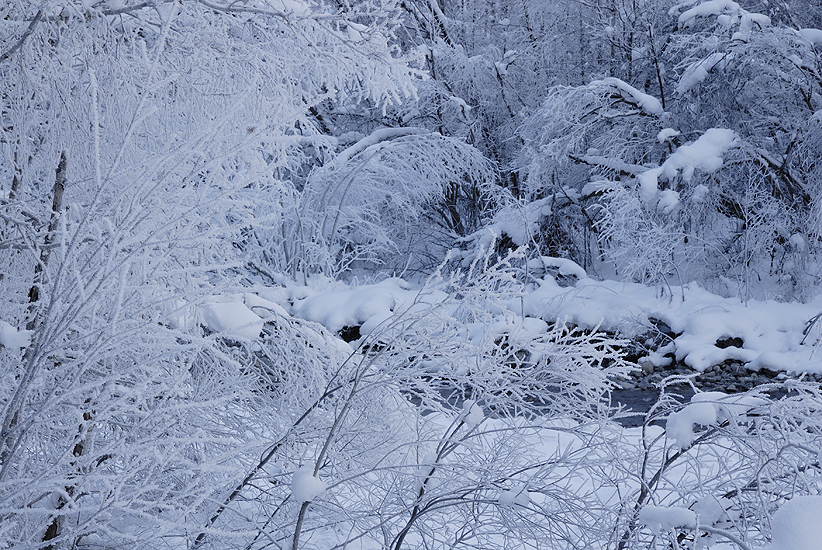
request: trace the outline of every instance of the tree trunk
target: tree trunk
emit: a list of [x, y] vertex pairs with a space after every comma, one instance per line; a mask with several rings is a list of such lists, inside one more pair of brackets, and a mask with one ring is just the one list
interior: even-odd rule
[[44, 277], [43, 272], [47, 265], [51, 247], [57, 227], [61, 210], [66, 181], [67, 155], [63, 150], [56, 172], [55, 182], [53, 188], [53, 199], [51, 215], [47, 233], [44, 239], [44, 245], [40, 252], [39, 261], [35, 268], [33, 284], [29, 291], [29, 319], [26, 325], [26, 330], [34, 330], [37, 324], [36, 314], [36, 305], [40, 298], [40, 286]]

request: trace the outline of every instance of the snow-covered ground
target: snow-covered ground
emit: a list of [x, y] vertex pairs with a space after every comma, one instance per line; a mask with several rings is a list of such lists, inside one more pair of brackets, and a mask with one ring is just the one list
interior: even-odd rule
[[[641, 284], [588, 278], [580, 267], [568, 260], [544, 257], [543, 262], [550, 272], [544, 275], [538, 285], [522, 286], [522, 295], [502, 303], [498, 316], [505, 320], [500, 330], [519, 324], [531, 331], [547, 331], [549, 324], [559, 320], [576, 326], [613, 332], [625, 338], [642, 338], [654, 333], [660, 321], [669, 327], [675, 336], [660, 348], [650, 351], [646, 359], [658, 366], [670, 363], [670, 355], [698, 372], [731, 359], [744, 364], [752, 371], [763, 369], [799, 376], [802, 372], [822, 374], [822, 353], [817, 353], [822, 333], [822, 324], [811, 323], [822, 308], [820, 301], [805, 304], [750, 300], [746, 303], [712, 294], [695, 283], [663, 290]], [[355, 286], [316, 278], [309, 286], [272, 288], [258, 287], [241, 294], [220, 297], [204, 305], [176, 311], [175, 323], [180, 324], [181, 310], [216, 332], [226, 331], [248, 337], [258, 334], [264, 318], [274, 315], [289, 315], [319, 323], [335, 333], [346, 327], [358, 327], [362, 337], [370, 334], [382, 323], [416, 303], [417, 308], [446, 301], [447, 295], [441, 290], [422, 290], [400, 279], [393, 278], [374, 284]], [[560, 286], [556, 277], [577, 281], [569, 286]], [[741, 339], [742, 346], [722, 344], [732, 339]]]
[[[379, 470], [337, 480], [322, 468], [315, 475], [312, 464], [281, 468], [268, 490], [275, 492], [287, 485], [298, 503], [310, 503], [313, 519], [332, 503], [346, 510], [361, 504], [365, 480], [374, 480], [368, 491], [387, 499], [379, 485], [395, 475], [397, 480], [416, 475], [416, 486], [391, 498], [401, 499], [417, 493], [420, 506], [440, 498], [457, 506], [468, 496], [498, 523], [472, 535], [496, 545], [527, 522], [541, 522], [548, 512], [573, 532], [575, 521], [601, 521], [619, 532], [592, 534], [591, 548], [605, 548], [621, 535], [663, 545], [683, 532], [715, 550], [819, 550], [822, 503], [821, 486], [791, 500], [792, 488], [760, 501], [739, 504], [740, 487], [778, 486], [782, 474], [763, 473], [783, 460], [796, 460], [803, 480], [817, 483], [810, 473], [822, 452], [816, 440], [790, 442], [782, 436], [806, 432], [764, 427], [756, 419], [767, 413], [778, 419], [791, 406], [802, 416], [800, 401], [777, 405], [764, 391], [741, 394], [698, 392], [688, 403], [655, 405], [656, 422], [630, 430], [611, 423], [587, 426], [549, 417], [540, 420], [498, 417], [470, 399], [454, 411], [441, 411], [424, 419], [425, 430], [438, 453], [421, 456], [386, 451]], [[485, 306], [484, 337], [504, 334], [510, 344], [527, 343], [549, 332], [554, 321], [616, 333], [624, 338], [643, 338], [662, 323], [671, 329], [670, 339], [644, 359], [663, 365], [672, 355], [698, 372], [732, 358], [753, 370], [781, 371], [783, 380], [822, 371], [822, 355], [817, 354], [821, 328], [812, 323], [822, 305], [739, 300], [716, 296], [695, 284], [662, 289], [633, 283], [594, 280], [572, 261], [544, 257], [538, 284], [519, 284], [514, 276], [505, 280], [511, 290]], [[177, 327], [196, 323], [235, 338], [256, 340], [268, 319], [293, 318], [320, 324], [333, 333], [359, 326], [359, 339], [380, 335], [391, 321], [416, 310], [440, 310], [445, 317], [457, 316], [463, 292], [449, 292], [447, 283], [422, 288], [395, 277], [373, 284], [355, 285], [315, 278], [308, 285], [256, 286], [200, 304], [178, 304], [169, 317]], [[317, 548], [344, 543], [355, 529], [354, 523], [319, 520], [310, 529], [310, 545]], [[514, 465], [526, 457], [528, 464], [542, 464], [538, 477], [526, 466], [520, 474], [491, 481], [480, 478], [485, 464], [508, 460]], [[351, 548], [384, 548], [377, 536], [360, 536]], [[572, 508], [581, 502], [603, 507], [589, 516]], [[462, 336], [467, 343], [481, 335], [468, 320]], [[405, 546], [423, 544], [419, 530], [410, 530]], [[358, 341], [338, 341], [338, 347], [356, 355]], [[442, 521], [459, 521], [459, 512], [444, 508]], [[23, 338], [4, 326], [3, 339]], [[717, 341], [731, 339], [737, 344], [725, 347]], [[734, 503], [722, 494], [738, 496]], [[747, 506], [759, 505], [755, 515]]]

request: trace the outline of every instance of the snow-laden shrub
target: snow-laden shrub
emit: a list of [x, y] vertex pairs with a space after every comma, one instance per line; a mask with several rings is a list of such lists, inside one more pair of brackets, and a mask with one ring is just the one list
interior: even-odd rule
[[[645, 91], [637, 82], [596, 77], [585, 85], [553, 87], [541, 107], [527, 117], [519, 132], [525, 144], [516, 164], [532, 203], [551, 196], [554, 212], [568, 219], [560, 225], [569, 256], [586, 267], [602, 257], [613, 264], [602, 268], [641, 281], [677, 279], [683, 283], [696, 281], [722, 294], [734, 294], [743, 299], [777, 295], [782, 299], [806, 299], [814, 294], [816, 250], [809, 228], [815, 227], [814, 175], [815, 119], [821, 100], [818, 56], [810, 39], [814, 33], [771, 25], [768, 16], [747, 11], [735, 2], [680, 3], [667, 16], [677, 24], [662, 49], [646, 52], [656, 64], [658, 86]], [[647, 89], [653, 79], [641, 81]], [[598, 238], [599, 250], [590, 244]]]
[[317, 273], [334, 276], [356, 268], [378, 268], [398, 272], [405, 270], [429, 272], [439, 264], [457, 239], [475, 230], [496, 200], [493, 167], [477, 150], [460, 140], [413, 128], [385, 128], [376, 131], [339, 153], [334, 159], [311, 173], [296, 205], [276, 205], [283, 213], [282, 234], [268, 232], [270, 243], [260, 234], [262, 247], [273, 249], [266, 259], [274, 261], [274, 268], [290, 274], [294, 279]]
[[[88, 4], [59, 0], [47, 3], [17, 2], [2, 6], [0, 73], [5, 84], [0, 100], [0, 170], [4, 174], [0, 206], [2, 350], [0, 384], [0, 545], [24, 549], [91, 545], [150, 548], [185, 538], [187, 520], [200, 529], [224, 494], [237, 484], [280, 426], [291, 424], [289, 404], [317, 400], [315, 378], [325, 382], [324, 368], [337, 364], [334, 347], [297, 325], [280, 325], [277, 336], [294, 345], [247, 344], [262, 322], [227, 339], [210, 333], [189, 315], [200, 306], [211, 331], [219, 327], [226, 309], [205, 300], [225, 286], [234, 290], [256, 198], [270, 190], [262, 184], [287, 180], [294, 190], [311, 148], [326, 150], [332, 141], [312, 129], [311, 107], [329, 99], [329, 89], [383, 105], [413, 94], [413, 79], [420, 75], [391, 44], [396, 18], [369, 3], [329, 16], [318, 6], [297, 1], [238, 7], [227, 3], [123, 2]], [[268, 398], [285, 383], [294, 385], [276, 409]], [[357, 33], [347, 17], [368, 21], [369, 33]]]
[[[794, 539], [786, 531], [788, 509], [780, 515], [780, 509], [806, 495], [817, 495], [822, 477], [819, 460], [822, 443], [822, 425], [817, 411], [822, 403], [819, 384], [795, 381], [758, 387], [745, 394], [725, 394], [721, 392], [696, 393], [688, 403], [680, 404], [669, 387], [646, 415], [639, 442], [629, 442], [628, 446], [641, 452], [625, 456], [622, 464], [625, 486], [634, 488], [623, 494], [610, 548], [646, 548], [655, 544], [676, 544], [683, 548], [710, 548], [721, 543], [743, 550], [765, 547], [782, 548], [786, 541], [801, 541], [812, 525], [795, 524], [792, 528]], [[679, 378], [667, 382], [683, 382]], [[612, 448], [619, 453], [622, 446]]]
[[[606, 444], [608, 405], [603, 399], [614, 377], [626, 371], [617, 356], [615, 340], [599, 333], [576, 331], [559, 323], [552, 327], [537, 319], [524, 319], [508, 310], [505, 302], [517, 297], [521, 286], [505, 263], [431, 282], [416, 298], [393, 310], [345, 359], [329, 356], [323, 368], [309, 368], [313, 380], [301, 381], [297, 371], [272, 382], [275, 393], [285, 400], [291, 421], [272, 431], [266, 450], [193, 538], [196, 544], [222, 546], [243, 536], [311, 549], [361, 543], [395, 549], [445, 543], [471, 527], [471, 543], [491, 548], [513, 541], [535, 547], [549, 540], [559, 545], [589, 544], [607, 535], [595, 529], [575, 530], [568, 525], [593, 525], [602, 505], [597, 496], [563, 483], [569, 476], [590, 488], [601, 482], [598, 472], [610, 458], [601, 446]], [[563, 440], [563, 452], [555, 456], [548, 455], [542, 442], [553, 442]], [[313, 396], [301, 401], [289, 395]], [[312, 391], [301, 388], [310, 382]]]

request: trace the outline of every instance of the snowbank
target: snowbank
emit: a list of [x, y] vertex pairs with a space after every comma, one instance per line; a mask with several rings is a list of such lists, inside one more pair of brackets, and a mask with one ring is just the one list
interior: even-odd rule
[[[659, 288], [614, 280], [597, 281], [588, 277], [584, 269], [570, 260], [542, 257], [528, 263], [531, 277], [541, 277], [538, 287], [527, 290], [523, 298], [497, 304], [508, 308], [481, 326], [464, 325], [467, 339], [486, 337], [505, 336], [511, 345], [524, 347], [550, 329], [550, 324], [558, 320], [587, 329], [600, 328], [630, 338], [655, 331], [655, 323], [664, 322], [674, 334], [666, 348], [649, 353], [647, 359], [657, 367], [669, 363], [668, 353], [698, 372], [731, 359], [746, 364], [748, 369], [799, 374], [804, 372], [822, 374], [822, 354], [815, 351], [822, 338], [822, 324], [805, 336], [806, 323], [822, 310], [822, 303], [803, 304], [750, 300], [746, 303], [712, 294], [695, 283], [670, 289], [670, 293], [661, 293]], [[266, 318], [290, 315], [322, 324], [334, 333], [345, 327], [360, 327], [360, 335], [372, 334], [384, 322], [404, 312], [444, 306], [447, 296], [442, 290], [421, 292], [400, 279], [388, 279], [376, 284], [352, 286], [341, 283], [295, 288], [280, 292], [276, 289], [258, 288], [244, 294], [213, 297], [210, 302], [197, 307], [183, 305], [175, 309], [176, 317], [184, 317], [181, 312], [195, 310], [197, 321], [212, 330], [251, 339], [258, 337]], [[27, 346], [28, 334], [0, 321], [0, 343], [9, 347]], [[456, 301], [447, 307], [453, 309], [459, 305]]]
[[258, 338], [263, 328], [264, 321], [243, 303], [233, 302], [217, 302], [203, 305], [199, 308], [203, 322], [210, 330], [232, 336], [237, 336], [248, 339]]
[[446, 296], [440, 292], [433, 292], [423, 295], [417, 290], [411, 290], [406, 282], [397, 278], [392, 278], [373, 285], [364, 285], [354, 288], [348, 287], [317, 293], [295, 304], [292, 313], [299, 317], [322, 324], [332, 332], [337, 332], [345, 327], [360, 326], [360, 334], [365, 335], [370, 334], [383, 322], [398, 313], [409, 311], [414, 307], [427, 307], [431, 304], [444, 300]]
[[[525, 315], [547, 320], [562, 319], [570, 323], [588, 328], [599, 326], [603, 329], [623, 333], [632, 327], [634, 331], [652, 330], [651, 318], [662, 321], [678, 334], [673, 341], [673, 351], [677, 359], [699, 372], [731, 358], [746, 364], [750, 370], [766, 369], [774, 371], [822, 373], [822, 354], [815, 354], [815, 338], [803, 338], [806, 321], [819, 312], [821, 305], [749, 300], [747, 305], [734, 298], [724, 298], [713, 294], [693, 283], [682, 288], [672, 287], [672, 296], [661, 296], [657, 289], [640, 284], [612, 281], [598, 281], [588, 278], [582, 279], [572, 287], [560, 287], [553, 277], [546, 276], [540, 286], [525, 299]], [[742, 346], [719, 347], [716, 342], [728, 338], [741, 338]], [[661, 361], [660, 357], [650, 356], [652, 361]]]
[[774, 516], [772, 523], [772, 543], [761, 550], [818, 550], [822, 544], [822, 495], [814, 496], [798, 496], [793, 498], [781, 507]]

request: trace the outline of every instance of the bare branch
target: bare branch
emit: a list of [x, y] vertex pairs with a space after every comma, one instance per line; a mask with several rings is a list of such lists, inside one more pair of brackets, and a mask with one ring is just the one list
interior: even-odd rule
[[25, 41], [33, 32], [36, 26], [42, 18], [44, 10], [40, 9], [30, 23], [28, 28], [18, 41], [7, 51], [0, 55], [0, 64], [12, 55], [19, 49], [20, 49]]

